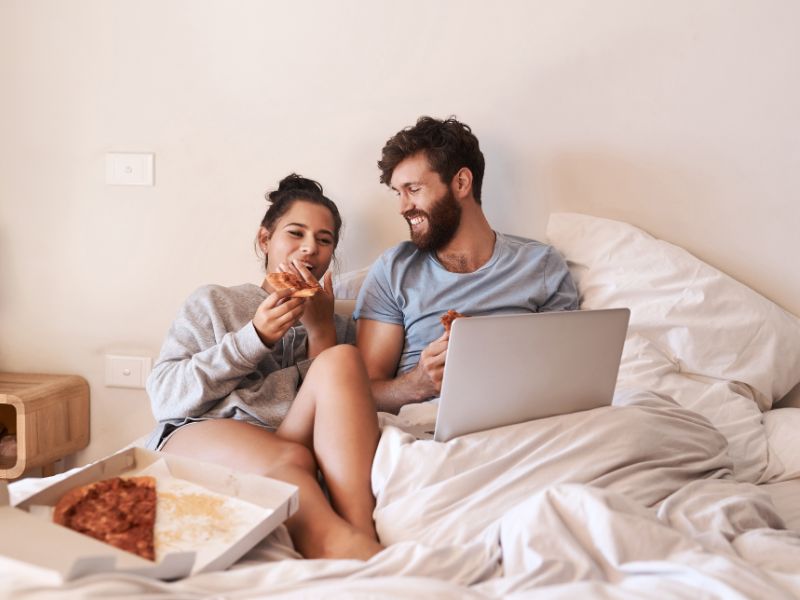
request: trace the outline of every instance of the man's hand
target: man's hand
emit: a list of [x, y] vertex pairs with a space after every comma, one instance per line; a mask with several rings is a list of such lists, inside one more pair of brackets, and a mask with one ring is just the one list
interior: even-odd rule
[[434, 397], [440, 394], [446, 355], [449, 342], [449, 333], [445, 332], [441, 337], [433, 341], [421, 352], [420, 359], [414, 370], [421, 390], [428, 394], [428, 397]]
[[398, 375], [397, 371], [405, 340], [405, 332], [402, 324], [395, 324], [360, 318], [357, 323], [357, 345], [362, 354], [372, 386], [372, 390], [378, 410], [396, 414], [405, 404], [425, 401], [440, 394], [446, 352], [449, 342], [449, 335], [445, 334], [432, 342], [421, 352], [418, 364], [410, 370]]

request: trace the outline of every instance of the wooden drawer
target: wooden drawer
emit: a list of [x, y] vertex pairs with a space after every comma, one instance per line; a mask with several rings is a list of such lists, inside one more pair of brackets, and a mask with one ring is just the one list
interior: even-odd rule
[[16, 456], [0, 458], [0, 479], [15, 479], [31, 468], [42, 467], [42, 475], [53, 475], [55, 462], [87, 446], [89, 442], [89, 387], [87, 381], [80, 376], [18, 373], [0, 373], [0, 422], [11, 433], [16, 435]]

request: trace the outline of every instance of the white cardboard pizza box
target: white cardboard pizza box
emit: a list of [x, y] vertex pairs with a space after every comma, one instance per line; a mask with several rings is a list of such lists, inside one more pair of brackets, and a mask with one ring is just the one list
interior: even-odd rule
[[[296, 486], [269, 478], [237, 472], [220, 466], [158, 452], [132, 447], [85, 467], [26, 498], [15, 506], [10, 506], [7, 484], [0, 481], [0, 554], [58, 572], [65, 581], [91, 574], [111, 571], [133, 573], [160, 579], [176, 579], [196, 573], [225, 569], [251, 549], [298, 509], [298, 492]], [[170, 477], [193, 486], [201, 486], [212, 493], [253, 508], [259, 518], [232, 532], [222, 532], [224, 538], [211, 541], [196, 551], [168, 552], [155, 562], [147, 560], [56, 524], [33, 513], [38, 506], [53, 507], [66, 492], [74, 487], [117, 476], [134, 475], [145, 468], [166, 468]]]

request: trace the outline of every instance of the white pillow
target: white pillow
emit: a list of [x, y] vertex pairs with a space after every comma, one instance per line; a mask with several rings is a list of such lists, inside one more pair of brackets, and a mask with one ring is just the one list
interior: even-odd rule
[[557, 213], [550, 216], [547, 232], [548, 239], [565, 257], [580, 290], [582, 308], [626, 306], [631, 309], [630, 331], [647, 339], [669, 358], [679, 372], [689, 376], [698, 376], [744, 384], [762, 411], [767, 410], [800, 380], [800, 320], [756, 292], [698, 259], [679, 247], [658, 239], [629, 224], [575, 213]]
[[360, 288], [369, 270], [369, 266], [361, 269], [333, 275], [333, 282], [334, 296], [338, 299], [348, 299], [352, 300], [356, 299]]

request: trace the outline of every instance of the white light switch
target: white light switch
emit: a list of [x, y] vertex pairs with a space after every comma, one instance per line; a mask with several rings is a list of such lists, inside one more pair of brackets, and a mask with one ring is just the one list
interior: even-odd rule
[[106, 153], [106, 183], [112, 185], [131, 185], [150, 186], [154, 185], [154, 153]]
[[106, 377], [106, 386], [111, 387], [118, 387], [135, 388], [144, 389], [146, 381], [151, 369], [152, 363], [151, 357], [113, 355], [105, 355]]

